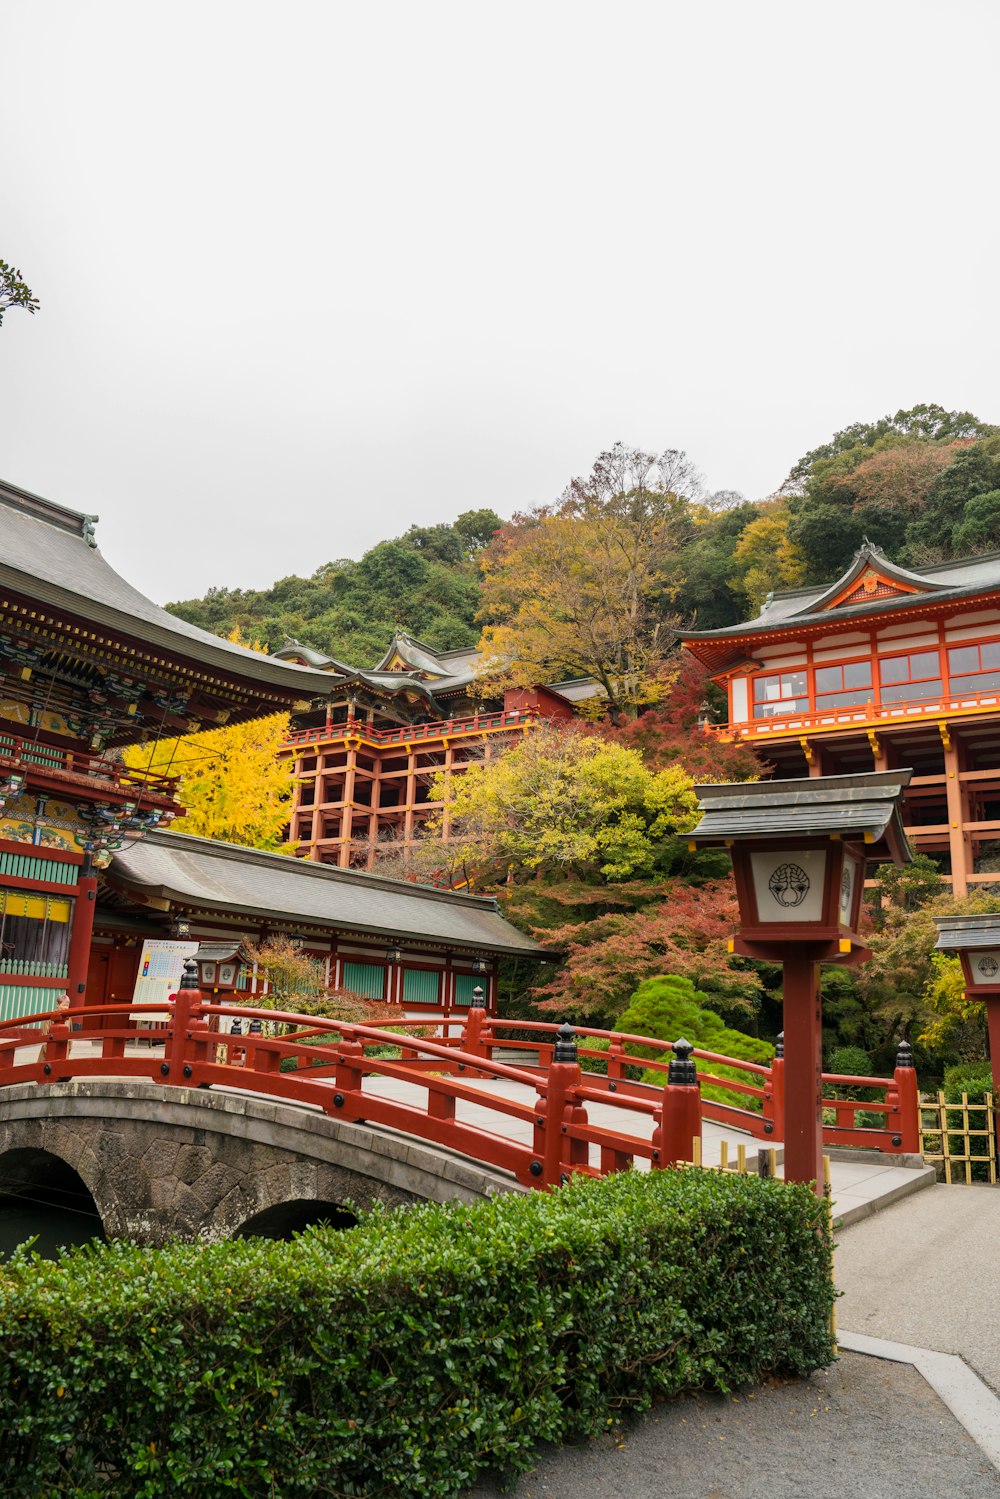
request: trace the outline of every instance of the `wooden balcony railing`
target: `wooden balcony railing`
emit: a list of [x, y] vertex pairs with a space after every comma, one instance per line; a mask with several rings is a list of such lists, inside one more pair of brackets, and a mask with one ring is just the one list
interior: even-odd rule
[[144, 805], [163, 803], [176, 804], [179, 778], [133, 770], [124, 764], [81, 750], [63, 748], [0, 732], [0, 768], [7, 772], [35, 773], [75, 782], [78, 788], [81, 782], [93, 783], [100, 782], [113, 786], [123, 800], [141, 795]]
[[473, 735], [505, 728], [519, 729], [537, 721], [537, 711], [515, 709], [396, 727], [388, 729], [377, 729], [353, 718], [342, 723], [290, 732], [283, 742], [284, 748], [324, 742], [335, 743], [346, 738], [357, 737], [374, 746], [401, 745], [462, 735]]
[[958, 716], [992, 710], [1000, 711], [1000, 689], [990, 691], [937, 693], [926, 698], [917, 698], [899, 702], [867, 703], [841, 707], [770, 715], [745, 721], [705, 725], [706, 733], [727, 738], [755, 739], [780, 737], [844, 727], [883, 726], [927, 717]]

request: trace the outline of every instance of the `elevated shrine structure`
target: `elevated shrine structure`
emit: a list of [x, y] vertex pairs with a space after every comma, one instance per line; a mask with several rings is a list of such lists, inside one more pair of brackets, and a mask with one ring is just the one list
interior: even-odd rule
[[345, 867], [374, 868], [380, 856], [404, 851], [412, 846], [430, 817], [444, 812], [445, 799], [433, 795], [433, 780], [442, 776], [446, 797], [448, 781], [471, 763], [489, 759], [544, 719], [572, 718], [575, 703], [598, 690], [589, 678], [505, 691], [502, 697], [477, 696], [475, 684], [482, 658], [474, 648], [436, 652], [407, 634], [399, 633], [375, 668], [363, 671], [292, 641], [275, 657], [327, 672], [326, 702], [297, 717], [280, 754], [294, 763], [297, 789], [288, 838], [297, 856]]
[[1000, 553], [909, 570], [893, 563], [879, 548], [865, 544], [843, 576], [828, 585], [772, 594], [756, 619], [718, 630], [681, 632], [681, 640], [728, 695], [728, 719], [708, 732], [752, 744], [779, 779], [912, 768], [913, 775], [904, 797], [904, 829], [914, 848], [938, 859], [956, 897], [986, 885], [1000, 885]]

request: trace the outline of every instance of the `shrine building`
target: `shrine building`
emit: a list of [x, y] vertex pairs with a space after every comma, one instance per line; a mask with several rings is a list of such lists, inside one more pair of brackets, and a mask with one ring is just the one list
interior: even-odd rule
[[777, 778], [817, 776], [911, 767], [914, 773], [903, 803], [906, 833], [915, 849], [936, 858], [958, 898], [981, 886], [1000, 885], [1000, 553], [907, 570], [893, 563], [879, 548], [865, 544], [844, 574], [829, 585], [773, 593], [755, 619], [725, 629], [681, 632], [681, 640], [728, 695], [728, 720], [708, 731], [752, 745]]
[[380, 855], [411, 848], [430, 815], [443, 811], [444, 801], [432, 798], [432, 779], [443, 772], [446, 782], [472, 762], [487, 760], [545, 719], [572, 719], [576, 703], [600, 690], [589, 677], [506, 691], [501, 698], [479, 698], [473, 689], [482, 656], [473, 648], [436, 652], [406, 634], [397, 634], [376, 667], [363, 671], [292, 641], [274, 656], [327, 673], [326, 703], [298, 716], [280, 754], [293, 761], [297, 787], [288, 836], [294, 853], [319, 862], [372, 869]]
[[[0, 1020], [38, 1011], [68, 992], [73, 1004], [131, 997], [144, 937], [167, 938], [176, 915], [190, 916], [191, 937], [237, 949], [241, 940], [301, 929], [304, 946], [326, 960], [330, 981], [376, 997], [445, 1009], [462, 1001], [474, 973], [494, 997], [495, 962], [503, 955], [539, 956], [542, 950], [504, 921], [494, 903], [403, 883], [310, 868], [292, 859], [167, 833], [169, 822], [182, 813], [175, 778], [132, 770], [122, 762], [122, 748], [283, 712], [309, 715], [316, 701], [329, 698], [330, 673], [249, 650], [190, 625], [155, 605], [113, 570], [96, 547], [93, 518], [0, 482]], [[242, 965], [235, 957], [224, 965], [236, 980]]]

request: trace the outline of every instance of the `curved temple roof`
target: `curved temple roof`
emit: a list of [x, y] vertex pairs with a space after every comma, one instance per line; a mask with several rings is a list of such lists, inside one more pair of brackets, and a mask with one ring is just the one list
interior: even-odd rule
[[[971, 597], [986, 591], [1000, 591], [1000, 552], [915, 570], [891, 562], [879, 548], [868, 544], [861, 548], [846, 571], [833, 584], [775, 593], [769, 596], [757, 617], [741, 624], [704, 631], [678, 631], [678, 638], [715, 670], [724, 670], [746, 658], [757, 638], [773, 633], [861, 619], [890, 610], [919, 608], [928, 604]], [[898, 585], [899, 591], [856, 602], [852, 589], [870, 569], [891, 585]]]
[[228, 914], [377, 935], [402, 941], [408, 938], [461, 949], [510, 956], [542, 958], [553, 955], [507, 922], [492, 898], [467, 895], [182, 834], [153, 832], [113, 855], [108, 874], [111, 882], [152, 897]]
[[[381, 694], [393, 696], [417, 693], [435, 707], [435, 694], [448, 694], [468, 688], [475, 678], [475, 666], [479, 659], [479, 652], [472, 648], [438, 653], [403, 633], [397, 633], [377, 665], [370, 669], [358, 668], [315, 650], [298, 641], [290, 641], [275, 654], [275, 659], [293, 660], [297, 658], [327, 673], [327, 695], [331, 685], [344, 686], [355, 684], [366, 686]], [[387, 669], [393, 660], [405, 664], [397, 669]]]
[[280, 690], [296, 701], [307, 700], [328, 692], [329, 680], [324, 674], [242, 647], [190, 624], [153, 603], [117, 573], [98, 551], [92, 532], [96, 517], [82, 514], [0, 481], [0, 584], [17, 593], [67, 611], [133, 639], [212, 668], [247, 683]]

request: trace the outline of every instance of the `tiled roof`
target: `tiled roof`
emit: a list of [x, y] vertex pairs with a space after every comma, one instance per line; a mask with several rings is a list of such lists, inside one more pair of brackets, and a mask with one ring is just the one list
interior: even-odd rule
[[911, 857], [902, 828], [899, 808], [901, 793], [912, 777], [911, 769], [863, 774], [787, 780], [700, 785], [693, 788], [699, 797], [702, 820], [691, 835], [693, 841], [705, 847], [777, 836], [810, 836], [853, 831], [870, 835], [867, 841], [876, 846], [885, 838], [890, 849], [895, 846], [905, 858]]
[[274, 920], [296, 926], [315, 926], [403, 940], [408, 937], [446, 946], [501, 955], [544, 957], [547, 951], [506, 921], [494, 900], [330, 866], [181, 834], [153, 832], [113, 856], [108, 875], [113, 883], [192, 907]]
[[[932, 596], [935, 603], [1000, 588], [1000, 553], [930, 566], [919, 570], [903, 568], [891, 562], [878, 548], [867, 545], [857, 553], [850, 567], [833, 584], [775, 593], [769, 597], [758, 616], [743, 623], [707, 631], [679, 631], [679, 639], [695, 643], [733, 640], [762, 635], [772, 631], [866, 617], [891, 609], [920, 608]], [[913, 591], [860, 603], [830, 608], [830, 603], [870, 566]]]
[[92, 534], [95, 517], [82, 514], [0, 481], [0, 586], [66, 610], [127, 637], [192, 660], [247, 683], [280, 688], [294, 700], [308, 700], [325, 691], [328, 684], [321, 674], [239, 646], [186, 622], [153, 603], [117, 573], [98, 551]]

